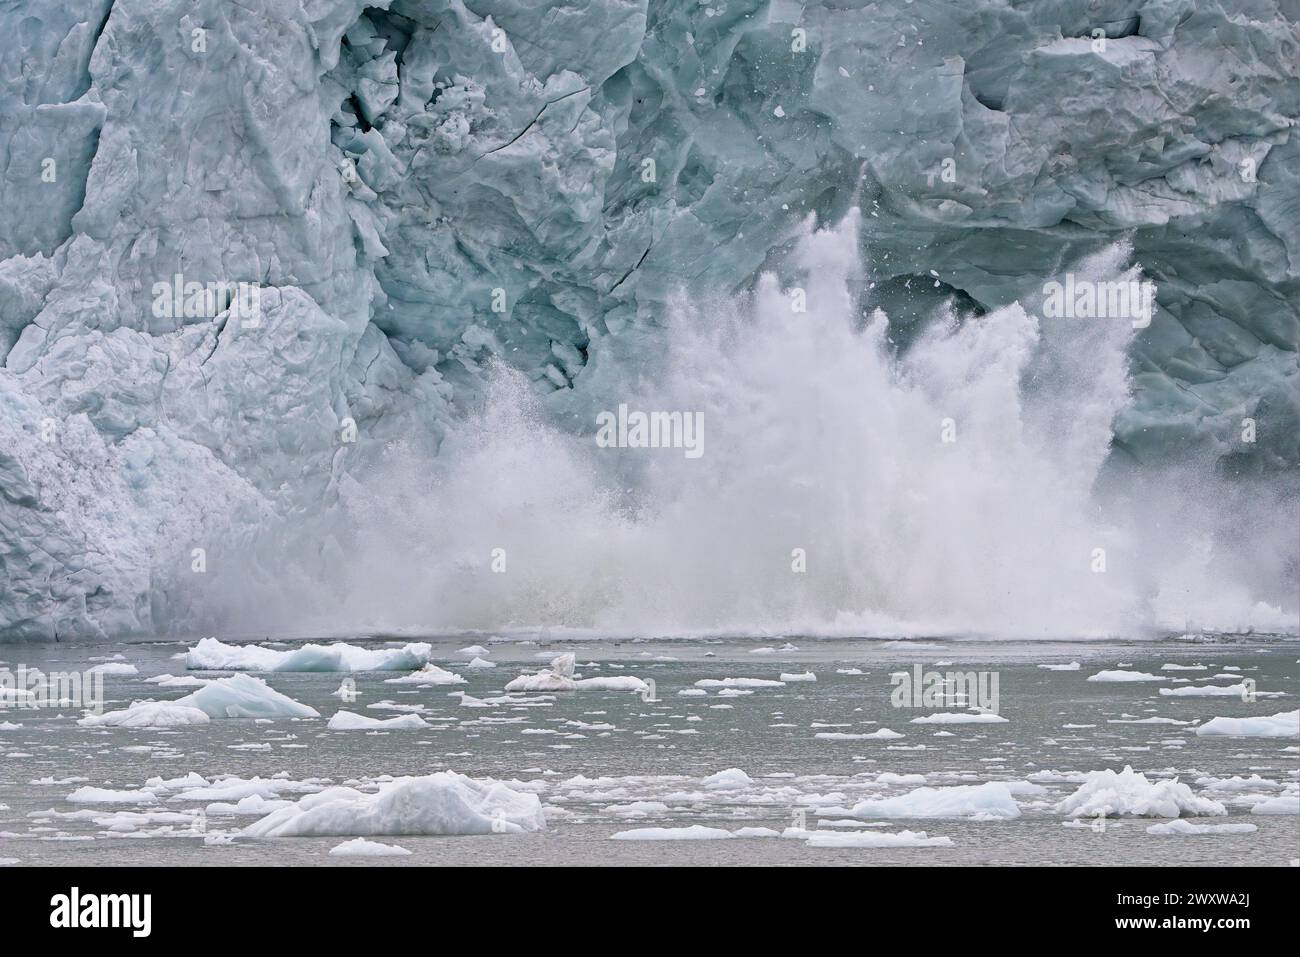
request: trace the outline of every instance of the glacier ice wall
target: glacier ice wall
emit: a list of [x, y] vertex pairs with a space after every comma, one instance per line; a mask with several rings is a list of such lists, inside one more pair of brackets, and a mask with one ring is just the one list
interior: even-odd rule
[[[945, 310], [977, 318], [1019, 301], [1030, 307], [1043, 282], [1120, 240], [1159, 288], [1159, 311], [1129, 347], [1132, 398], [1114, 419], [1114, 458], [1136, 465], [1207, 455], [1232, 474], [1292, 473], [1300, 463], [1296, 388], [1298, 13], [1279, 0], [1038, 2], [665, 2], [581, 0], [560, 7], [530, 0], [70, 0], [0, 5], [0, 638], [146, 634], [190, 618], [209, 566], [255, 561], [270, 527], [331, 513], [343, 494], [384, 480], [380, 462], [393, 447], [431, 458], [458, 416], [486, 390], [492, 363], [505, 363], [542, 395], [547, 414], [576, 428], [664, 343], [673, 296], [748, 290], [759, 270], [778, 266], [808, 214], [833, 222], [860, 207], [859, 241], [872, 269], [862, 300], [887, 312], [893, 341], [905, 345]], [[255, 283], [261, 292], [256, 323], [215, 307], [190, 316], [158, 305], [157, 283]], [[315, 525], [317, 559], [327, 561], [347, 543]], [[1258, 442], [1240, 442], [1242, 418], [1257, 420]]]

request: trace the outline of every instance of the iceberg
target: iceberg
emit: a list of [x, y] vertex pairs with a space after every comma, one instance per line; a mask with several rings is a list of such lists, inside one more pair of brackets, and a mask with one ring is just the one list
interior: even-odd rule
[[238, 674], [213, 681], [196, 691], [173, 702], [175, 706], [197, 709], [214, 718], [302, 718], [319, 717], [319, 712], [274, 690], [263, 679], [243, 674]]
[[335, 846], [328, 852], [330, 856], [345, 857], [404, 856], [409, 856], [412, 852], [399, 846], [374, 842], [358, 837]]
[[346, 672], [406, 670], [420, 667], [426, 663], [432, 651], [429, 643], [412, 643], [399, 648], [368, 649], [341, 642], [323, 645], [309, 643], [287, 652], [253, 645], [231, 645], [210, 637], [200, 640], [196, 646], [188, 651], [185, 658], [186, 668], [192, 670], [284, 672]]
[[507, 683], [504, 690], [510, 692], [596, 691], [633, 692], [644, 693], [649, 691], [649, 685], [641, 679], [631, 676], [615, 676], [584, 678], [574, 678], [575, 656], [569, 652], [553, 659], [549, 667], [536, 674], [519, 676]]
[[1216, 816], [1228, 814], [1226, 808], [1218, 802], [1195, 794], [1189, 786], [1176, 780], [1153, 782], [1126, 765], [1121, 773], [1110, 769], [1090, 772], [1076, 792], [1056, 805], [1056, 812], [1067, 817], [1098, 817], [1141, 816], [1175, 818], [1198, 815]]
[[429, 725], [416, 714], [406, 714], [386, 719], [379, 719], [343, 710], [339, 710], [327, 721], [327, 729], [332, 730], [411, 730], [427, 729]]
[[968, 818], [980, 820], [1007, 820], [1021, 817], [1021, 811], [1007, 784], [1000, 782], [989, 782], [979, 785], [965, 785], [939, 788], [921, 787], [895, 797], [862, 801], [852, 808], [852, 816], [860, 818]]
[[169, 702], [137, 701], [125, 709], [98, 714], [88, 714], [76, 722], [83, 727], [115, 727], [138, 728], [171, 727], [209, 724], [210, 718], [208, 712], [200, 708]]
[[1215, 717], [1196, 728], [1195, 733], [1199, 736], [1281, 737], [1300, 737], [1300, 709], [1268, 716], [1247, 717], [1243, 718]]
[[243, 837], [270, 838], [305, 836], [329, 836], [521, 834], [545, 829], [545, 817], [537, 794], [516, 791], [499, 782], [481, 781], [447, 771], [420, 777], [404, 777], [380, 784], [377, 793], [365, 793], [350, 787], [333, 787], [306, 796], [287, 807], [277, 809], [241, 831]]

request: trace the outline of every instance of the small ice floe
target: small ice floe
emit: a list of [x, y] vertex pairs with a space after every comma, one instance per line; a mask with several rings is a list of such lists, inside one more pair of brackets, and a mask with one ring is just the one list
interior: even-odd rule
[[1278, 697], [1281, 693], [1258, 691], [1252, 686], [1243, 682], [1238, 684], [1228, 685], [1192, 685], [1176, 688], [1159, 688], [1159, 693], [1164, 696], [1189, 697], [1235, 697], [1247, 700], [1250, 696], [1259, 697]]
[[377, 793], [367, 793], [351, 787], [330, 787], [274, 811], [241, 831], [242, 837], [271, 838], [303, 836], [344, 836], [477, 834], [517, 834], [545, 829], [545, 819], [541, 802], [536, 794], [518, 791], [500, 782], [478, 780], [448, 771], [420, 777], [403, 777], [380, 783]]
[[430, 726], [416, 714], [410, 713], [387, 719], [380, 719], [340, 709], [329, 720], [326, 727], [331, 730], [423, 730]]
[[106, 675], [133, 675], [138, 674], [138, 668], [133, 664], [122, 662], [108, 662], [95, 665], [87, 670], [91, 673], [96, 673]]
[[808, 682], [816, 682], [816, 674], [810, 671], [800, 673], [784, 673], [780, 674], [780, 681], [789, 683]]
[[508, 692], [540, 692], [581, 690], [600, 691], [618, 691], [647, 692], [650, 688], [643, 680], [632, 676], [612, 676], [581, 679], [574, 676], [575, 655], [568, 653], [554, 658], [549, 668], [535, 674], [519, 676], [507, 683], [504, 690]]
[[853, 807], [852, 815], [862, 818], [969, 818], [977, 820], [1006, 820], [1020, 817], [1021, 811], [1007, 784], [1000, 782], [989, 782], [979, 785], [965, 785], [941, 788], [921, 787], [899, 796], [862, 801]]
[[1248, 823], [1198, 824], [1181, 818], [1170, 821], [1153, 824], [1146, 828], [1146, 833], [1156, 835], [1180, 835], [1237, 834], [1252, 833], [1258, 830], [1256, 825]]
[[1268, 816], [1293, 816], [1300, 815], [1300, 796], [1289, 794], [1267, 799], [1250, 807], [1250, 814]]
[[169, 674], [162, 674], [143, 679], [145, 683], [153, 683], [163, 687], [199, 687], [210, 683], [213, 679], [187, 675], [181, 676], [176, 676]]
[[470, 661], [466, 667], [472, 670], [492, 669], [496, 667], [495, 663], [476, 656]]
[[1161, 666], [1161, 670], [1168, 671], [1191, 671], [1196, 672], [1208, 670], [1206, 665], [1199, 664], [1189, 665], [1174, 663], [1166, 663]]
[[952, 840], [946, 836], [930, 837], [923, 831], [916, 832], [905, 830], [897, 833], [872, 831], [828, 832], [814, 831], [810, 833], [805, 846], [817, 848], [895, 848], [918, 847], [947, 847], [954, 846]]
[[1044, 670], [1063, 672], [1071, 672], [1080, 670], [1081, 666], [1080, 662], [1076, 661], [1072, 661], [1064, 664], [1058, 663], [1054, 663], [1038, 664], [1037, 667]]
[[436, 686], [468, 683], [460, 675], [444, 669], [430, 663], [426, 663], [416, 671], [400, 677], [384, 679], [385, 684], [410, 684], [420, 686]]
[[1150, 716], [1142, 719], [1128, 717], [1116, 719], [1108, 719], [1106, 723], [1113, 724], [1154, 725], [1165, 725], [1184, 726], [1194, 723], [1190, 721], [1184, 721], [1168, 717], [1154, 716]]
[[330, 856], [349, 857], [410, 856], [411, 851], [396, 845], [391, 845], [370, 841], [364, 838], [358, 837], [335, 846], [328, 852]]
[[910, 724], [987, 724], [1008, 723], [1009, 719], [996, 714], [981, 712], [975, 713], [937, 713], [911, 719]]
[[1268, 716], [1238, 718], [1224, 717], [1215, 717], [1196, 728], [1196, 735], [1201, 736], [1281, 737], [1293, 737], [1300, 736], [1300, 709]]
[[349, 672], [409, 670], [419, 668], [428, 661], [432, 649], [429, 643], [411, 643], [399, 648], [369, 649], [341, 642], [324, 645], [311, 643], [289, 650], [280, 650], [254, 645], [236, 645], [224, 643], [215, 638], [204, 638], [185, 654], [186, 668], [190, 670], [287, 672]]
[[0, 722], [0, 731], [8, 731], [19, 730], [23, 728], [23, 724], [6, 721]]
[[1086, 680], [1092, 682], [1109, 682], [1113, 683], [1136, 682], [1163, 681], [1169, 680], [1167, 677], [1148, 673], [1120, 670], [1104, 670], [1090, 676]]
[[127, 708], [98, 715], [90, 713], [77, 721], [78, 725], [88, 727], [115, 727], [138, 728], [172, 727], [209, 724], [210, 720], [208, 713], [200, 709], [171, 702], [137, 701]]
[[695, 682], [695, 687], [706, 688], [744, 689], [778, 687], [784, 687], [786, 682], [777, 680], [745, 677], [728, 677], [721, 679], [702, 679]]
[[1076, 792], [1056, 806], [1057, 813], [1070, 817], [1093, 817], [1104, 815], [1108, 817], [1137, 816], [1176, 818], [1186, 815], [1222, 816], [1227, 814], [1226, 808], [1218, 802], [1195, 794], [1189, 787], [1176, 779], [1152, 782], [1144, 775], [1127, 766], [1119, 774], [1110, 769], [1091, 772]]
[[701, 785], [705, 788], [711, 790], [736, 790], [751, 787], [754, 783], [751, 777], [744, 770], [737, 768], [729, 768], [706, 777], [702, 780]]
[[892, 740], [904, 737], [904, 735], [887, 728], [882, 728], [872, 732], [862, 733], [840, 732], [819, 732], [814, 734], [815, 739], [834, 741], [881, 740]]
[[482, 645], [476, 644], [457, 650], [461, 654], [479, 657], [485, 656], [490, 654], [490, 650]]
[[612, 840], [654, 841], [675, 840], [705, 840], [730, 839], [734, 837], [733, 833], [725, 829], [700, 825], [692, 825], [681, 827], [659, 827], [641, 828], [617, 832], [610, 836]]
[[680, 696], [695, 697], [700, 697], [707, 696], [708, 692], [705, 689], [691, 688], [680, 690], [676, 693]]
[[77, 789], [67, 796], [66, 800], [73, 803], [86, 803], [90, 804], [107, 803], [126, 803], [130, 804], [155, 803], [157, 798], [153, 791], [148, 789], [126, 790], [118, 790], [86, 786]]
[[837, 674], [846, 675], [863, 675], [864, 673], [861, 669], [855, 668], [843, 668], [835, 670]]
[[753, 654], [772, 655], [777, 653], [777, 649], [774, 647], [767, 646], [751, 649], [749, 649], [748, 653]]

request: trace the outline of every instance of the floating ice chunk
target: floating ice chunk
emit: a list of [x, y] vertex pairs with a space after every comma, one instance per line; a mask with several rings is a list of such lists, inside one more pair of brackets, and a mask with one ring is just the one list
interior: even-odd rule
[[1252, 695], [1259, 697], [1274, 697], [1276, 693], [1256, 691], [1253, 686], [1243, 683], [1229, 685], [1197, 685], [1174, 688], [1159, 688], [1159, 693], [1165, 696], [1188, 697], [1210, 696], [1217, 697], [1236, 697], [1246, 700]]
[[904, 735], [887, 728], [882, 728], [875, 731], [866, 733], [832, 732], [819, 732], [813, 735], [815, 739], [835, 741], [868, 740], [890, 740], [904, 737]]
[[380, 784], [378, 793], [365, 793], [350, 787], [334, 787], [306, 796], [289, 806], [277, 810], [244, 829], [242, 835], [257, 838], [312, 836], [523, 833], [545, 829], [545, 820], [540, 799], [534, 794], [514, 790], [503, 783], [477, 780], [448, 771], [421, 777], [404, 777]]
[[326, 645], [310, 643], [291, 650], [277, 650], [254, 645], [234, 645], [224, 643], [215, 638], [204, 638], [185, 655], [186, 667], [191, 670], [292, 672], [344, 672], [408, 670], [418, 668], [427, 662], [432, 649], [429, 643], [410, 643], [400, 648], [369, 649], [341, 642]]
[[187, 675], [181, 676], [175, 676], [168, 674], [163, 674], [142, 679], [147, 683], [154, 683], [162, 687], [200, 687], [211, 682], [213, 679]]
[[953, 846], [952, 839], [943, 836], [931, 838], [924, 832], [914, 832], [905, 830], [897, 833], [870, 831], [811, 832], [806, 844], [810, 847], [831, 848], [886, 848], [909, 847], [942, 847]]
[[740, 828], [731, 832], [733, 837], [738, 838], [779, 838], [783, 833], [771, 828], [750, 826]]
[[784, 673], [780, 674], [780, 681], [793, 683], [802, 682], [816, 682], [816, 674], [810, 671], [800, 673]]
[[23, 725], [19, 723], [4, 721], [0, 723], [0, 731], [9, 731], [22, 729]]
[[612, 840], [658, 841], [667, 840], [704, 840], [729, 839], [735, 836], [729, 831], [724, 829], [699, 825], [692, 825], [683, 827], [661, 827], [641, 828], [618, 832], [610, 836]]
[[137, 701], [128, 708], [97, 715], [89, 714], [77, 721], [79, 726], [94, 727], [105, 726], [135, 728], [170, 727], [208, 724], [211, 718], [207, 712], [195, 707], [169, 702]]
[[1238, 718], [1224, 717], [1215, 717], [1196, 728], [1196, 735], [1201, 736], [1283, 737], [1295, 737], [1300, 735], [1300, 709], [1268, 716]]
[[117, 790], [86, 786], [82, 786], [67, 796], [66, 800], [73, 803], [154, 803], [158, 800], [156, 796], [150, 789], [126, 790]]
[[370, 841], [364, 838], [358, 837], [335, 846], [328, 852], [330, 856], [351, 857], [384, 856], [408, 856], [413, 852], [399, 846]]
[[131, 675], [138, 674], [138, 668], [133, 664], [115, 661], [95, 665], [87, 670], [91, 673], [98, 673], [106, 675]]
[[861, 675], [865, 673], [862, 670], [857, 668], [844, 668], [835, 670], [837, 674], [846, 675]]
[[1142, 719], [1127, 718], [1115, 719], [1108, 719], [1106, 723], [1113, 724], [1156, 725], [1164, 725], [1183, 726], [1191, 724], [1192, 722], [1167, 717], [1155, 716], [1150, 716]]
[[1146, 828], [1146, 833], [1157, 835], [1177, 835], [1232, 834], [1251, 833], [1257, 831], [1257, 825], [1246, 823], [1198, 824], [1181, 818], [1166, 822], [1156, 823]]
[[215, 718], [254, 718], [319, 717], [319, 712], [272, 689], [264, 680], [245, 674], [238, 674], [213, 681], [197, 691], [174, 702], [175, 705], [196, 708]]
[[564, 654], [553, 659], [549, 668], [536, 674], [519, 676], [507, 683], [504, 690], [508, 692], [542, 692], [579, 690], [604, 691], [622, 691], [647, 692], [650, 688], [643, 680], [630, 676], [615, 676], [578, 679], [573, 677], [575, 658], [573, 654]]
[[475, 644], [464, 648], [459, 649], [459, 653], [478, 657], [485, 656], [490, 654], [490, 650], [484, 646]]
[[1009, 719], [996, 714], [986, 713], [936, 713], [926, 716], [918, 717], [911, 720], [911, 724], [985, 724], [1008, 723]]
[[708, 692], [704, 689], [692, 688], [680, 690], [676, 693], [680, 696], [695, 697], [707, 696]]
[[1064, 664], [1038, 664], [1038, 668], [1052, 671], [1071, 672], [1080, 670], [1081, 666], [1080, 662], [1076, 661], [1072, 661]]
[[1104, 670], [1086, 678], [1091, 682], [1110, 682], [1114, 683], [1133, 682], [1162, 681], [1170, 680], [1166, 677], [1147, 673], [1119, 670]]
[[715, 773], [704, 778], [701, 783], [704, 788], [711, 790], [736, 790], [750, 787], [754, 784], [753, 779], [742, 769], [732, 767]]
[[1219, 816], [1228, 813], [1223, 805], [1213, 800], [1196, 795], [1188, 786], [1176, 780], [1153, 782], [1127, 765], [1121, 773], [1110, 769], [1091, 772], [1076, 792], [1057, 805], [1056, 812], [1069, 817], [1090, 816], [1151, 816], [1175, 818], [1185, 815]]
[[1291, 816], [1300, 815], [1300, 796], [1292, 794], [1273, 797], [1252, 806], [1249, 813], [1256, 815], [1275, 816], [1287, 815]]
[[327, 724], [328, 730], [374, 730], [378, 729], [401, 730], [416, 730], [428, 728], [428, 724], [416, 714], [404, 714], [400, 716], [386, 719], [379, 719], [341, 709], [331, 717]]
[[784, 687], [786, 682], [775, 680], [744, 677], [729, 677], [722, 679], [702, 679], [695, 682], [696, 687], [705, 688], [721, 688], [734, 689], [739, 688]]
[[475, 657], [468, 663], [467, 667], [474, 670], [489, 669], [497, 667], [495, 663], [484, 659], [480, 657]]
[[968, 785], [938, 788], [922, 787], [895, 797], [867, 800], [853, 806], [852, 816], [863, 818], [917, 818], [970, 817], [981, 819], [1014, 819], [1021, 815], [1020, 809], [1007, 785], [1001, 782], [989, 782], [979, 785]]
[[466, 683], [466, 679], [457, 674], [439, 667], [431, 663], [427, 663], [410, 674], [394, 678], [384, 679], [385, 683], [396, 684], [410, 684], [422, 686], [436, 686]]
[[[1161, 670], [1168, 671], [1208, 671], [1207, 666], [1198, 664], [1194, 665], [1187, 665], [1175, 663], [1166, 663], [1161, 666]], [[1154, 828], [1162, 825], [1153, 825]], [[1147, 832], [1151, 832], [1150, 827]]]

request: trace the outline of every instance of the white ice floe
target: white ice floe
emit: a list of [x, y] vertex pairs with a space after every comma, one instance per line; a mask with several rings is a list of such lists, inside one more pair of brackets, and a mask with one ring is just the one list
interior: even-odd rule
[[381, 783], [377, 793], [366, 793], [351, 787], [331, 787], [276, 810], [243, 830], [243, 836], [258, 838], [305, 836], [443, 835], [456, 834], [523, 833], [545, 829], [545, 820], [540, 799], [535, 794], [518, 791], [502, 783], [477, 780], [448, 771], [421, 777], [404, 777]]
[[776, 680], [745, 677], [729, 677], [722, 679], [702, 679], [695, 682], [696, 687], [707, 688], [742, 689], [777, 687], [783, 687], [786, 682]]
[[107, 663], [97, 664], [86, 670], [91, 673], [97, 673], [107, 675], [133, 675], [138, 674], [138, 668], [133, 664], [122, 662], [105, 662]]
[[1120, 670], [1104, 670], [1090, 676], [1086, 680], [1092, 682], [1107, 682], [1114, 683], [1137, 682], [1164, 681], [1169, 680], [1167, 677], [1148, 673]]
[[[1168, 671], [1204, 671], [1208, 670], [1206, 665], [1199, 664], [1189, 665], [1174, 663], [1166, 663], [1161, 666], [1161, 670]], [[1152, 829], [1148, 828], [1149, 833]], [[1155, 827], [1161, 825], [1152, 825]]]
[[893, 848], [916, 847], [946, 847], [953, 846], [952, 839], [942, 836], [930, 838], [924, 831], [916, 832], [906, 830], [896, 833], [872, 831], [828, 832], [812, 831], [806, 842], [807, 846], [818, 848]]
[[610, 838], [614, 840], [657, 841], [670, 840], [704, 840], [729, 839], [735, 836], [732, 832], [724, 829], [699, 825], [692, 825], [681, 827], [655, 827], [634, 829], [615, 833]]
[[484, 659], [480, 657], [474, 657], [466, 667], [472, 670], [492, 669], [497, 666], [495, 663]]
[[137, 701], [125, 709], [98, 714], [88, 714], [77, 722], [80, 726], [93, 727], [115, 727], [138, 728], [170, 727], [209, 724], [210, 715], [201, 709], [171, 702]]
[[1196, 795], [1189, 786], [1176, 780], [1152, 781], [1127, 765], [1119, 774], [1110, 769], [1090, 772], [1084, 782], [1075, 793], [1058, 804], [1056, 812], [1069, 817], [1094, 816], [1149, 816], [1175, 818], [1186, 815], [1222, 816], [1228, 812], [1218, 801]]
[[67, 796], [66, 800], [73, 803], [87, 803], [91, 804], [106, 803], [155, 803], [157, 799], [156, 795], [150, 789], [126, 790], [118, 790], [87, 786], [82, 786]]
[[369, 649], [341, 642], [326, 645], [310, 643], [291, 650], [278, 650], [255, 645], [236, 645], [224, 643], [215, 638], [204, 638], [184, 656], [188, 670], [291, 672], [348, 672], [410, 670], [420, 667], [428, 661], [432, 646], [427, 643], [409, 643], [402, 647]]
[[409, 674], [399, 677], [384, 679], [385, 684], [410, 684], [420, 686], [435, 686], [461, 684], [466, 683], [465, 679], [460, 675], [439, 667], [431, 663], [426, 663], [417, 670]]
[[1300, 735], [1300, 709], [1268, 716], [1236, 718], [1226, 717], [1215, 717], [1196, 728], [1196, 734], [1200, 736], [1284, 737], [1295, 737]]
[[835, 670], [837, 674], [854, 676], [859, 675], [863, 675], [864, 673], [860, 668], [839, 668]]
[[483, 646], [475, 644], [458, 650], [460, 654], [462, 654], [479, 657], [489, 655], [491, 650]]
[[274, 690], [262, 679], [244, 674], [238, 674], [212, 681], [193, 693], [175, 701], [174, 705], [196, 708], [215, 718], [270, 718], [319, 717], [319, 712]]
[[933, 818], [960, 817], [986, 820], [1019, 818], [1021, 811], [1008, 786], [1001, 782], [988, 782], [983, 784], [936, 788], [922, 787], [896, 797], [864, 800], [853, 807], [852, 815], [862, 818]]
[[754, 783], [752, 778], [744, 771], [738, 768], [729, 768], [708, 776], [703, 779], [701, 783], [704, 788], [711, 790], [736, 790], [751, 787]]
[[1153, 824], [1146, 828], [1146, 833], [1156, 835], [1184, 835], [1188, 836], [1212, 834], [1234, 834], [1251, 833], [1258, 830], [1256, 825], [1248, 823], [1198, 824], [1181, 818], [1166, 822]]
[[379, 729], [398, 730], [418, 730], [428, 728], [428, 724], [416, 714], [410, 713], [387, 719], [379, 719], [341, 709], [331, 717], [327, 724], [328, 730], [375, 730]]
[[782, 673], [779, 677], [782, 682], [794, 683], [801, 682], [813, 682], [817, 681], [815, 673], [809, 671], [801, 673]]
[[911, 724], [985, 724], [1006, 723], [1010, 720], [997, 714], [985, 713], [936, 713], [926, 716], [918, 717], [911, 720]]
[[1267, 799], [1252, 806], [1250, 810], [1250, 814], [1266, 816], [1293, 816], [1300, 815], [1300, 796], [1289, 794]]
[[412, 852], [399, 846], [370, 841], [364, 838], [358, 837], [335, 846], [328, 852], [330, 856], [351, 857], [401, 856], [409, 856]]
[[575, 657], [572, 653], [560, 655], [552, 660], [549, 668], [535, 674], [519, 676], [507, 683], [504, 690], [508, 692], [520, 692], [589, 691], [617, 691], [648, 692], [649, 686], [642, 680], [632, 676], [612, 676], [581, 679], [574, 677]]
[[1229, 685], [1190, 685], [1177, 688], [1159, 688], [1159, 693], [1164, 696], [1185, 697], [1198, 697], [1202, 696], [1221, 697], [1236, 697], [1247, 701], [1251, 696], [1262, 697], [1274, 697], [1278, 693], [1257, 691], [1254, 686], [1243, 683]]
[[834, 732], [819, 732], [813, 735], [815, 739], [835, 741], [870, 740], [891, 740], [904, 737], [904, 735], [887, 728], [882, 728], [875, 731], [866, 733]]
[[1062, 664], [1041, 664], [1037, 665], [1038, 668], [1052, 671], [1071, 672], [1080, 670], [1081, 666], [1080, 662], [1076, 661]]

